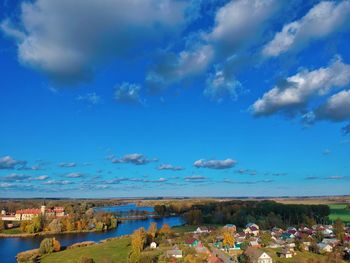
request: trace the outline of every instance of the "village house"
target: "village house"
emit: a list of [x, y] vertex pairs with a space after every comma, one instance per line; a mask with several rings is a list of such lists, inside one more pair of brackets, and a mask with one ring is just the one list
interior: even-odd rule
[[250, 247], [249, 246], [245, 252], [245, 255], [249, 258], [249, 262], [254, 263], [271, 263], [273, 262], [271, 257], [265, 252], [262, 251], [262, 250]]
[[289, 249], [285, 248], [283, 249], [281, 250], [283, 251], [277, 252], [277, 255], [282, 258], [292, 258], [293, 256], [293, 254]]
[[318, 243], [317, 246], [320, 254], [321, 253], [329, 253], [333, 251], [333, 247], [331, 245], [323, 243]]
[[173, 249], [171, 250], [167, 250], [166, 254], [167, 258], [182, 258], [182, 250], [177, 249]]
[[195, 233], [199, 234], [206, 233], [210, 233], [210, 230], [206, 227], [198, 227], [195, 232]]
[[245, 230], [244, 228], [244, 232], [247, 236], [247, 234], [257, 236], [259, 235], [259, 226], [257, 224], [253, 223], [248, 223], [246, 226]]
[[152, 243], [151, 241], [150, 248], [153, 249], [157, 248], [157, 243], [153, 241]]

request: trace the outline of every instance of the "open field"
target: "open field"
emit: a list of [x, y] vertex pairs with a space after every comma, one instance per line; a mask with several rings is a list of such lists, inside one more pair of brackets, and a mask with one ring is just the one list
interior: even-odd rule
[[127, 258], [130, 251], [130, 238], [126, 237], [94, 245], [93, 246], [83, 247], [66, 250], [48, 255], [44, 256], [41, 260], [42, 263], [73, 263], [77, 262], [83, 256], [89, 258], [93, 258], [95, 263], [115, 262], [122, 263], [127, 262]]
[[285, 204], [304, 204], [308, 205], [313, 204], [317, 205], [326, 204], [328, 205], [333, 204], [350, 204], [350, 196], [330, 196], [328, 197], [324, 196], [326, 197], [295, 197], [277, 198], [273, 198], [269, 199], [274, 201]]
[[340, 218], [342, 221], [350, 223], [350, 209], [347, 204], [332, 204], [330, 205], [329, 205], [331, 209], [331, 213], [329, 217], [331, 221], [337, 220], [335, 219]]

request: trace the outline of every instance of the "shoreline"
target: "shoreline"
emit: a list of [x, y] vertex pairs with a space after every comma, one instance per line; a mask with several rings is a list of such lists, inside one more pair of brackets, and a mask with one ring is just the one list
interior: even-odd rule
[[[102, 230], [103, 231], [93, 230], [85, 230], [77, 231], [79, 230], [76, 230], [72, 231], [54, 232], [49, 231], [49, 232], [28, 233], [12, 234], [10, 234], [0, 233], [0, 238], [23, 238], [41, 236], [57, 235], [70, 234], [89, 233], [96, 232], [105, 232]], [[106, 232], [109, 231], [109, 230], [106, 230]], [[112, 228], [114, 229], [116, 228]]]

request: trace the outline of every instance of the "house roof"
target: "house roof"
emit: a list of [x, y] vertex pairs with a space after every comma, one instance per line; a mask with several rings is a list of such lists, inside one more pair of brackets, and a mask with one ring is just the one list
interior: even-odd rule
[[256, 259], [260, 258], [265, 252], [259, 249], [254, 248], [252, 247], [248, 247], [246, 251], [245, 252], [245, 253], [249, 258]]
[[41, 210], [39, 209], [20, 209], [22, 210], [18, 210], [17, 209], [16, 214], [40, 214], [41, 212]]

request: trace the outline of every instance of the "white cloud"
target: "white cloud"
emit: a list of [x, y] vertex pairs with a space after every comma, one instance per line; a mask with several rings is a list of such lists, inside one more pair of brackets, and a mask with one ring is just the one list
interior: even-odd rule
[[218, 160], [207, 160], [201, 159], [196, 161], [195, 161], [193, 165], [198, 168], [202, 168], [221, 169], [226, 169], [234, 167], [236, 164], [238, 162], [232, 159]]
[[126, 103], [134, 103], [138, 104], [143, 102], [142, 101], [140, 95], [141, 86], [137, 84], [125, 82], [115, 87], [114, 96], [115, 100], [119, 102]]
[[77, 172], [74, 172], [67, 174], [66, 177], [71, 178], [80, 178], [86, 176], [82, 173]]
[[16, 160], [14, 159], [10, 156], [5, 156], [1, 158], [0, 159], [0, 169], [14, 169], [20, 167], [18, 168], [25, 166], [27, 162], [26, 161]]
[[62, 162], [64, 163], [60, 163], [59, 166], [63, 168], [69, 168], [76, 167], [77, 164], [74, 162], [66, 162], [68, 163]]
[[327, 67], [318, 69], [311, 71], [305, 70], [300, 72], [293, 76], [287, 78], [284, 83], [277, 85], [272, 89], [264, 94], [262, 98], [258, 99], [252, 106], [253, 113], [256, 115], [270, 115], [277, 112], [282, 111], [286, 113], [294, 112], [304, 107], [313, 96], [323, 96], [327, 94], [335, 87], [344, 87], [350, 83], [350, 66], [344, 63], [338, 58]]
[[106, 63], [116, 58], [121, 58], [128, 54], [134, 54], [141, 55], [142, 51], [166, 37], [170, 37], [178, 32], [185, 22], [184, 12], [188, 4], [183, 1], [177, 1], [167, 0], [163, 1], [153, 0], [146, 0], [142, 1], [132, 0], [125, 1], [109, 0], [104, 1], [92, 0], [87, 4], [85, 0], [72, 1], [68, 0], [37, 0], [22, 3], [18, 20], [20, 25], [15, 26], [8, 20], [3, 20], [1, 28], [6, 34], [16, 39], [18, 46], [18, 58], [24, 64], [43, 72], [58, 83], [71, 84], [91, 79], [96, 67], [102, 63]]
[[216, 13], [214, 25], [208, 32], [199, 31], [193, 34], [196, 35], [187, 42], [184, 49], [176, 54], [171, 52], [167, 52], [160, 59], [155, 62], [155, 67], [148, 73], [147, 82], [151, 89], [162, 90], [172, 83], [181, 81], [193, 76], [205, 73], [218, 63], [225, 69], [215, 70], [218, 72], [209, 77], [207, 81], [207, 87], [203, 94], [216, 101], [220, 101], [225, 97], [236, 97], [236, 92], [237, 82], [234, 77], [235, 72], [238, 66], [244, 64], [248, 57], [242, 57], [241, 53], [246, 52], [252, 47], [260, 43], [262, 34], [266, 28], [267, 22], [271, 20], [276, 12], [282, 6], [281, 1], [271, 0], [239, 0], [235, 1], [231, 1], [220, 8]]
[[143, 154], [135, 153], [131, 154], [124, 155], [122, 158], [114, 158], [112, 159], [112, 163], [129, 163], [137, 165], [142, 165], [147, 164], [147, 163], [156, 161], [156, 159], [150, 159], [146, 158]]
[[77, 98], [78, 101], [84, 101], [92, 105], [96, 105], [100, 103], [101, 103], [101, 97], [99, 96], [94, 92], [90, 93], [85, 94], [87, 95], [79, 95]]
[[218, 102], [222, 102], [223, 98], [228, 97], [234, 100], [236, 99], [238, 95], [238, 91], [242, 86], [240, 82], [234, 79], [227, 79], [227, 76], [222, 71], [218, 71], [214, 74], [212, 74], [208, 77], [205, 90], [204, 91], [204, 95], [208, 97], [212, 100]]
[[282, 31], [277, 33], [273, 39], [264, 48], [262, 53], [266, 56], [277, 56], [292, 49], [298, 49], [314, 40], [326, 37], [340, 30], [344, 27], [349, 25], [350, 19], [350, 2], [346, 0], [338, 2], [332, 1], [323, 1], [314, 6], [305, 16], [298, 20], [285, 25], [283, 27]]
[[160, 170], [166, 170], [179, 171], [184, 169], [184, 168], [180, 166], [176, 166], [169, 164], [162, 164], [160, 165], [159, 165], [157, 169]]
[[342, 121], [350, 119], [350, 90], [344, 90], [331, 96], [324, 105], [320, 106], [315, 112], [315, 119], [327, 119], [333, 121]]

